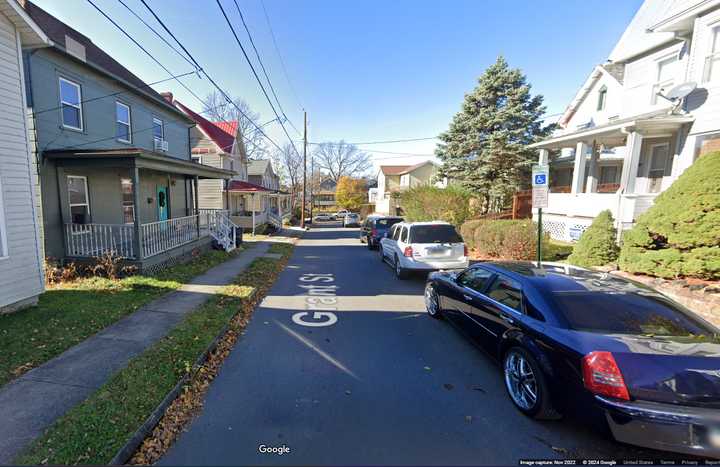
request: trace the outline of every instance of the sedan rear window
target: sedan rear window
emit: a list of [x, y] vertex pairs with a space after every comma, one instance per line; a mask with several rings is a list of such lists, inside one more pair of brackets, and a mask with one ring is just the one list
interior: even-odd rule
[[412, 227], [410, 243], [462, 243], [462, 239], [453, 226], [442, 224], [435, 225], [416, 225]]
[[710, 336], [714, 335], [714, 330], [684, 312], [676, 305], [659, 295], [638, 293], [588, 292], [554, 292], [553, 296], [560, 311], [566, 318], [571, 328], [580, 331], [601, 333], [658, 336], [696, 336], [701, 335]]

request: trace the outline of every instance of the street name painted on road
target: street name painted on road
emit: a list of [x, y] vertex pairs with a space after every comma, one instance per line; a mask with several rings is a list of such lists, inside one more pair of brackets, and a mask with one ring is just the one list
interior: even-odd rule
[[300, 312], [293, 314], [292, 319], [294, 323], [302, 326], [313, 327], [321, 327], [333, 325], [338, 321], [337, 315], [332, 311], [337, 311], [337, 299], [336, 292], [337, 286], [333, 284], [335, 280], [333, 274], [303, 274], [299, 279], [303, 283], [298, 287], [307, 290], [306, 305], [306, 309], [311, 311]]

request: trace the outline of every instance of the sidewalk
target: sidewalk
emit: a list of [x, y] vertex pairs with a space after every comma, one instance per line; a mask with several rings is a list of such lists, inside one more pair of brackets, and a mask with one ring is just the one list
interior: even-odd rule
[[126, 366], [129, 361], [162, 338], [190, 312], [203, 304], [223, 287], [228, 284], [255, 259], [267, 253], [269, 243], [260, 242], [240, 253], [237, 257], [221, 264], [198, 276], [178, 290], [157, 299], [51, 360], [0, 388], [0, 464], [8, 464], [33, 440], [37, 437], [57, 419], [101, 387], [112, 374]]

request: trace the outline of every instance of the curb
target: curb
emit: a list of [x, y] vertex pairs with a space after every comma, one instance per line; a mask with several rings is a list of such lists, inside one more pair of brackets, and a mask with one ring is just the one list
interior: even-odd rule
[[[134, 454], [145, 439], [150, 435], [165, 413], [167, 409], [180, 394], [183, 388], [191, 379], [186, 373], [170, 391], [140, 427], [135, 432], [125, 444], [121, 447], [107, 465], [124, 465]], [[230, 324], [226, 324], [215, 338], [197, 359], [193, 367], [195, 371], [201, 367], [206, 362], [208, 357], [217, 347], [220, 341], [230, 328]], [[247, 297], [248, 300], [254, 300], [257, 290], [253, 290], [252, 294]], [[236, 316], [234, 315], [231, 320]]]

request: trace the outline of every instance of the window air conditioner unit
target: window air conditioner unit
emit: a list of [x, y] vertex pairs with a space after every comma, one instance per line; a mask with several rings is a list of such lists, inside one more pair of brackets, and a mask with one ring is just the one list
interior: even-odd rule
[[160, 151], [167, 152], [168, 150], [168, 141], [158, 139], [154, 139], [154, 150], [156, 151]]

